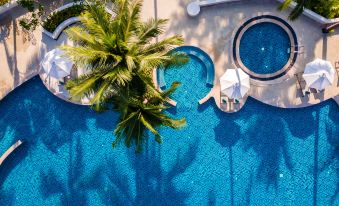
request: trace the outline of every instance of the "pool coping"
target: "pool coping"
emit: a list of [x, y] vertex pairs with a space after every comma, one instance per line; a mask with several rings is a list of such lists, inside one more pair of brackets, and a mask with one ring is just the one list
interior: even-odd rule
[[19, 147], [23, 144], [23, 141], [21, 140], [19, 140], [16, 142], [8, 148], [5, 152], [0, 158], [0, 166], [4, 163], [7, 158]]
[[[187, 45], [183, 45], [185, 46], [180, 46], [173, 49], [171, 52], [182, 52], [182, 48], [183, 49], [191, 49], [188, 51], [183, 51], [183, 52], [187, 53], [188, 56], [192, 56], [198, 59], [206, 69], [206, 84], [208, 84], [212, 86], [214, 86], [215, 74], [215, 68], [214, 63], [209, 54], [200, 48], [198, 47]], [[156, 77], [158, 88], [162, 88], [166, 86], [166, 82], [164, 78], [164, 74], [165, 70], [164, 68], [158, 68], [157, 71], [157, 79]], [[205, 60], [209, 61], [207, 66]], [[201, 52], [200, 55], [197, 51]]]
[[[268, 14], [264, 14], [262, 15], [256, 16], [248, 19], [243, 23], [234, 31], [234, 35], [232, 37], [233, 42], [232, 45], [233, 46], [232, 50], [233, 60], [236, 66], [244, 70], [248, 74], [249, 74], [252, 79], [257, 80], [262, 82], [266, 81], [275, 80], [287, 74], [289, 70], [293, 67], [297, 59], [298, 45], [298, 40], [294, 30], [288, 23], [279, 17]], [[290, 52], [290, 56], [287, 62], [284, 67], [273, 73], [269, 74], [259, 74], [252, 71], [245, 66], [241, 60], [240, 55], [240, 42], [243, 35], [247, 30], [249, 28], [259, 23], [263, 23], [264, 22], [268, 22], [276, 24], [285, 30], [289, 37], [291, 43]]]

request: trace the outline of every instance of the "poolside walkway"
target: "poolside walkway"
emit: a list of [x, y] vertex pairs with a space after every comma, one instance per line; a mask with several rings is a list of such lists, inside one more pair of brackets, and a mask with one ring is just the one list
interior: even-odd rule
[[[241, 24], [248, 19], [254, 16], [265, 14], [271, 14], [286, 19], [288, 14], [287, 12], [279, 12], [276, 10], [278, 3], [274, 0], [267, 0], [243, 1], [223, 4], [202, 8], [201, 12], [198, 16], [193, 18], [188, 16], [186, 12], [186, 6], [191, 0], [145, 0], [142, 15], [145, 20], [150, 17], [165, 18], [169, 18], [168, 31], [162, 36], [165, 37], [177, 33], [183, 35], [185, 39], [185, 45], [190, 45], [199, 47], [209, 54], [214, 62], [216, 70], [215, 75], [215, 85], [218, 86], [218, 79], [224, 73], [226, 68], [234, 68], [232, 53], [232, 45], [234, 33]], [[249, 95], [259, 100], [268, 104], [280, 107], [302, 107], [318, 103], [327, 99], [335, 97], [338, 103], [339, 89], [337, 84], [320, 95], [311, 95], [309, 99], [301, 98], [297, 91], [296, 80], [293, 74], [296, 72], [302, 72], [306, 64], [316, 58], [326, 59], [334, 63], [339, 60], [338, 50], [339, 46], [339, 28], [333, 33], [326, 35], [322, 34], [320, 25], [305, 16], [301, 16], [296, 22], [289, 22], [297, 34], [299, 43], [305, 46], [305, 53], [300, 55], [297, 60], [295, 67], [291, 69], [288, 78], [280, 79], [278, 84], [276, 81], [265, 84], [255, 81], [251, 81], [252, 85]], [[18, 29], [17, 20], [24, 12], [18, 7], [10, 12], [10, 15], [0, 17], [0, 98], [1, 99], [12, 90], [39, 72], [39, 64], [45, 53], [59, 45], [68, 42], [62, 37], [57, 41], [50, 39], [41, 33], [41, 28], [37, 29], [31, 37], [35, 36], [33, 43], [25, 41], [28, 36]], [[217, 105], [220, 105], [220, 92], [215, 92], [213, 95], [216, 100]]]
[[[214, 62], [216, 71], [215, 80], [216, 88], [219, 84], [218, 79], [224, 73], [226, 68], [236, 68], [233, 62], [232, 51], [233, 36], [239, 26], [248, 19], [255, 16], [266, 14], [274, 15], [286, 20], [289, 12], [278, 12], [276, 8], [279, 4], [275, 1], [271, 0], [242, 1], [238, 2], [226, 3], [208, 7], [203, 7], [199, 16], [193, 18], [188, 16], [185, 9], [189, 0], [170, 1], [162, 0], [157, 0], [159, 18], [166, 18], [170, 19], [168, 32], [163, 36], [168, 36], [177, 33], [183, 35], [185, 40], [185, 44], [199, 47], [209, 54]], [[296, 22], [288, 22], [294, 29], [298, 37], [299, 44], [305, 45], [305, 53], [298, 56], [296, 64], [290, 71], [287, 77], [274, 81], [267, 82], [264, 84], [255, 80], [251, 81], [252, 86], [249, 95], [261, 101], [271, 105], [287, 108], [294, 107], [302, 107], [318, 103], [325, 100], [339, 95], [339, 89], [336, 84], [322, 93], [316, 95], [312, 95], [308, 98], [302, 98], [297, 89], [294, 73], [302, 72], [306, 64], [317, 58], [327, 59], [333, 63], [339, 60], [338, 50], [339, 46], [339, 29], [334, 33], [328, 35], [322, 34], [320, 25], [307, 17], [301, 16]], [[217, 105], [220, 105], [220, 92], [216, 89], [213, 95]]]
[[[40, 69], [40, 62], [49, 47], [57, 46], [56, 45], [53, 40], [49, 39], [42, 35], [42, 31], [41, 27], [36, 29], [33, 33], [24, 32], [19, 25], [20, 18], [25, 17], [26, 11], [19, 6], [18, 6], [3, 14], [0, 17], [0, 100], [6, 96], [10, 92], [23, 83], [38, 74]], [[46, 13], [48, 13], [66, 3], [72, 0], [61, 0], [57, 2], [41, 1], [45, 5]], [[52, 46], [45, 47], [46, 43]]]

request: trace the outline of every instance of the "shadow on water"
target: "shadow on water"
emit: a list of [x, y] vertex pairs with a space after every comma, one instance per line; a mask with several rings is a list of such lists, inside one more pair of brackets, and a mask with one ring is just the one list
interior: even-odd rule
[[[25, 84], [30, 85], [34, 85], [33, 87], [21, 86], [17, 89], [15, 95], [14, 93], [10, 94], [0, 102], [1, 109], [0, 114], [0, 137], [4, 137], [6, 134], [6, 128], [11, 128], [14, 132], [13, 137], [14, 137], [13, 141], [23, 138], [33, 147], [40, 139], [49, 150], [55, 153], [59, 147], [70, 141], [73, 133], [87, 128], [86, 121], [89, 117], [89, 108], [85, 107], [81, 107], [67, 102], [67, 107], [60, 107], [61, 104], [65, 104], [65, 102], [50, 94], [40, 81], [39, 77], [35, 77]], [[76, 122], [76, 125], [68, 124], [66, 122]], [[33, 82], [39, 82], [38, 84], [34, 84]], [[77, 116], [73, 114], [77, 112]]]
[[211, 106], [215, 105], [215, 103], [214, 98], [210, 98], [208, 101], [203, 104], [199, 104], [198, 102], [198, 112], [201, 113], [205, 111], [205, 110]]
[[229, 192], [230, 196], [230, 203], [228, 203], [232, 206], [234, 205], [234, 169], [233, 156], [232, 147], [237, 144], [237, 143], [240, 139], [242, 137], [240, 127], [240, 122], [235, 121], [238, 115], [236, 113], [232, 114], [227, 114], [223, 112], [218, 108], [214, 105], [213, 105], [215, 113], [219, 119], [219, 123], [214, 129], [216, 141], [217, 142], [222, 146], [228, 148], [229, 165], [230, 187], [229, 186], [230, 190]]
[[249, 206], [251, 205], [251, 197], [253, 182], [253, 175], [251, 172], [249, 182], [247, 187], [245, 191], [246, 197], [243, 199], [245, 199], [244, 201], [244, 205]]
[[[327, 140], [328, 142], [331, 146], [328, 152], [327, 156], [327, 160], [323, 164], [319, 166], [319, 169], [320, 173], [332, 167], [335, 168], [336, 176], [336, 178], [339, 182], [339, 128], [337, 127], [333, 127], [333, 125], [338, 124], [339, 120], [339, 107], [335, 106], [330, 108], [327, 114], [328, 118], [325, 125], [327, 136]], [[336, 202], [339, 198], [339, 184], [337, 184], [336, 189], [333, 195], [331, 196], [330, 201], [331, 205], [335, 205], [335, 200]]]
[[1, 188], [4, 182], [9, 175], [15, 168], [27, 155], [29, 149], [29, 145], [28, 144], [24, 142], [23, 144], [10, 154], [2, 164], [0, 167], [0, 188]]
[[0, 203], [3, 205], [12, 205], [10, 204], [14, 201], [15, 195], [12, 191], [13, 190], [6, 190], [0, 189]]
[[[261, 160], [257, 169], [256, 178], [269, 186], [272, 185], [277, 189], [278, 179], [277, 179], [280, 169], [280, 164], [282, 159], [289, 170], [292, 170], [293, 166], [288, 151], [287, 139], [289, 130], [289, 121], [294, 119], [293, 115], [286, 115], [287, 110], [275, 108], [270, 106], [266, 106], [266, 110], [271, 110], [270, 115], [266, 113], [261, 113], [259, 108], [261, 103], [249, 97], [247, 104], [252, 104], [251, 108], [245, 106], [243, 109], [243, 113], [250, 114], [246, 117], [246, 123], [247, 125], [243, 135], [244, 139], [244, 147], [245, 151], [252, 149], [257, 153]], [[246, 110], [253, 110], [249, 112]]]
[[214, 190], [210, 190], [208, 194], [208, 205], [211, 206], [216, 206], [217, 205], [216, 202], [216, 196], [214, 192]]
[[[92, 190], [98, 190], [100, 187], [100, 175], [101, 169], [99, 168], [92, 173], [88, 176], [85, 176], [84, 172], [85, 172], [83, 156], [83, 150], [81, 144], [80, 139], [76, 139], [71, 143], [69, 147], [70, 153], [69, 160], [68, 175], [66, 180], [57, 175], [57, 171], [51, 170], [51, 169], [46, 172], [40, 172], [41, 181], [40, 190], [42, 195], [46, 198], [57, 195], [61, 197], [61, 205], [71, 205], [75, 204], [80, 205], [89, 205], [88, 198], [88, 192]], [[57, 170], [60, 168], [54, 168]]]
[[[63, 179], [58, 177], [56, 171], [41, 172], [41, 177], [43, 180], [41, 187], [41, 191], [46, 197], [59, 192], [62, 196], [62, 201], [64, 205], [69, 205], [75, 202], [82, 203], [86, 203], [86, 198], [84, 193], [82, 193], [82, 188], [79, 189], [79, 184], [85, 184], [86, 187], [91, 188], [96, 183], [95, 178], [89, 178], [93, 181], [89, 184], [81, 183], [79, 179], [81, 177], [83, 169], [82, 154], [82, 149], [79, 140], [74, 140], [75, 133], [88, 129], [88, 119], [95, 118], [96, 122], [96, 128], [105, 130], [108, 129], [112, 130], [115, 123], [114, 117], [112, 121], [112, 127], [108, 128], [108, 123], [103, 121], [101, 117], [96, 119], [93, 111], [88, 108], [67, 103], [50, 94], [41, 82], [40, 77], [35, 77], [23, 85], [16, 89], [16, 92], [10, 94], [0, 101], [0, 140], [5, 141], [4, 150], [19, 139], [24, 140], [24, 144], [13, 153], [6, 161], [0, 169], [0, 184], [1, 186], [9, 175], [22, 160], [26, 157], [28, 153], [34, 150], [41, 141], [47, 149], [53, 153], [57, 153], [59, 148], [67, 144], [71, 145], [75, 143], [75, 149], [70, 148], [70, 152], [75, 151], [75, 156], [71, 155], [69, 168], [70, 170], [67, 186], [63, 186]], [[5, 190], [1, 194], [6, 195]], [[67, 104], [67, 106], [58, 106]], [[66, 123], [72, 122], [72, 125]]]
[[[198, 142], [196, 142], [191, 144], [188, 151], [184, 152], [179, 149], [175, 158], [175, 162], [169, 171], [165, 171], [162, 167], [160, 145], [148, 144], [143, 153], [137, 155], [132, 152], [128, 152], [128, 164], [130, 164], [134, 173], [134, 177], [129, 176], [119, 168], [119, 160], [115, 160], [113, 159], [107, 160], [107, 169], [106, 174], [110, 183], [101, 188], [100, 195], [102, 202], [106, 205], [137, 205], [141, 206], [164, 205], [184, 205], [185, 201], [188, 196], [188, 193], [178, 191], [173, 184], [174, 179], [185, 171], [192, 163], [195, 158]], [[135, 186], [135, 192], [133, 192]]]
[[[266, 106], [268, 110], [274, 110], [273, 115], [268, 115], [266, 113], [261, 113], [262, 109], [260, 109], [262, 103], [259, 102], [251, 98], [248, 98], [247, 102], [243, 108], [239, 112], [232, 114], [226, 114], [219, 111], [215, 111], [220, 120], [219, 124], [214, 128], [216, 139], [222, 146], [230, 148], [237, 144], [240, 139], [245, 151], [252, 149], [257, 153], [260, 158], [260, 162], [257, 171], [257, 179], [267, 184], [267, 187], [274, 185], [277, 189], [277, 179], [279, 171], [279, 166], [281, 158], [284, 158], [287, 168], [292, 169], [292, 163], [288, 151], [286, 139], [287, 135], [285, 131], [288, 127], [289, 120], [293, 121], [293, 117], [288, 119], [289, 115], [280, 116], [284, 113], [279, 109], [268, 106]], [[278, 130], [276, 125], [280, 125]], [[270, 127], [274, 124], [274, 128]]]

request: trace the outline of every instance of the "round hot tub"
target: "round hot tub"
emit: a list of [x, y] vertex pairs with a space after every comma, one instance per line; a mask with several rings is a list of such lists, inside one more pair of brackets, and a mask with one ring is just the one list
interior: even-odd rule
[[251, 19], [246, 22], [240, 27], [235, 36], [233, 47], [233, 54], [236, 65], [241, 68], [254, 79], [263, 80], [270, 80], [278, 78], [284, 75], [293, 65], [297, 56], [297, 39], [295, 33], [289, 24], [283, 20], [277, 17], [268, 15], [260, 16]]

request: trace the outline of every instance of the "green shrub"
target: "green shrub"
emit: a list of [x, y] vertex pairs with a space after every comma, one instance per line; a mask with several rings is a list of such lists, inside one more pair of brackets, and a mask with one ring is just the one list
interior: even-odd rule
[[82, 5], [75, 5], [64, 10], [51, 14], [43, 23], [43, 28], [52, 33], [54, 32], [58, 25], [59, 25], [64, 21], [72, 17], [80, 16], [80, 14], [86, 10], [86, 6], [81, 4]]
[[339, 17], [339, 0], [310, 0], [306, 5], [306, 7], [317, 13], [326, 18], [330, 19]]
[[11, 1], [9, 0], [0, 0], [0, 6], [1, 6]]

